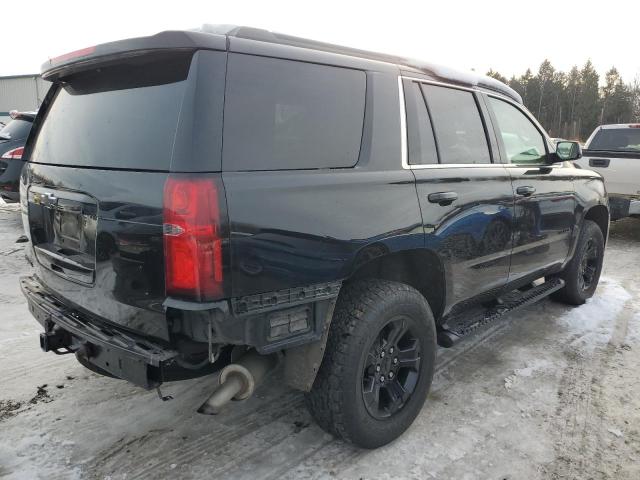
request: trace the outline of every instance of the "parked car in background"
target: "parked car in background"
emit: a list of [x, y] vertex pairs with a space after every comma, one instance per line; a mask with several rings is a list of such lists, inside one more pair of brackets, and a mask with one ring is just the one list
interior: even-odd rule
[[596, 171], [604, 177], [607, 190], [610, 199], [611, 219], [615, 220], [629, 216], [640, 216], [640, 124], [611, 124], [597, 127], [587, 141], [583, 153], [583, 157], [575, 162], [580, 167]]
[[0, 131], [0, 197], [7, 202], [17, 202], [19, 199], [19, 179], [24, 164], [22, 157], [24, 146], [32, 126], [36, 112], [23, 112], [11, 111], [12, 120], [7, 123]]
[[165, 382], [220, 371], [218, 387], [200, 408], [201, 413], [216, 414], [232, 399], [246, 399], [279, 359], [283, 375], [269, 378], [305, 392], [309, 411], [325, 431], [368, 449], [386, 444], [402, 433], [420, 412], [432, 382], [438, 342], [445, 348], [502, 315], [549, 296], [576, 306], [595, 294], [610, 220], [602, 177], [569, 163], [582, 155], [577, 143], [553, 144], [514, 90], [493, 79], [420, 62], [243, 27], [225, 30], [171, 32], [90, 47], [45, 63], [42, 77], [53, 82], [24, 151], [28, 161], [20, 183], [23, 220], [30, 244], [26, 250], [35, 275], [20, 279], [30, 310], [44, 328], [40, 338], [42, 350], [74, 354], [85, 367], [151, 389]]

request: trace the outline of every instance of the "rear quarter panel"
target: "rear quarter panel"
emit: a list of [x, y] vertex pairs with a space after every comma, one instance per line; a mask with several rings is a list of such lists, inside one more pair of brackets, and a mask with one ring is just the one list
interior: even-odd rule
[[424, 242], [421, 219], [412, 174], [408, 171], [365, 171], [358, 168], [335, 171], [230, 172], [223, 174], [231, 223], [232, 290], [235, 297], [330, 281], [347, 277], [357, 265], [374, 256], [422, 247]]

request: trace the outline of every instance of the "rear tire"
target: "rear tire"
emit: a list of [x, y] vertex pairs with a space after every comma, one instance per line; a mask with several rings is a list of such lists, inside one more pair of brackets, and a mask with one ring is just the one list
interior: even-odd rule
[[574, 255], [563, 271], [557, 276], [565, 281], [565, 287], [551, 295], [554, 299], [570, 305], [581, 305], [589, 298], [593, 296], [598, 284], [602, 269], [604, 253], [604, 235], [596, 223], [590, 220], [585, 220], [578, 241]]
[[434, 318], [426, 300], [418, 291], [405, 284], [373, 279], [358, 282], [344, 286], [340, 294], [330, 328], [325, 356], [311, 391], [305, 398], [311, 414], [324, 430], [346, 441], [365, 448], [377, 448], [394, 440], [409, 427], [422, 408], [432, 381], [436, 351], [436, 332]]

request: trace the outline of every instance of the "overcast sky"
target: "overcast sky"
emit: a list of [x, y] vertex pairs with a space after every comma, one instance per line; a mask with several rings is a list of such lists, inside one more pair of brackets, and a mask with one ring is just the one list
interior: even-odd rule
[[507, 76], [523, 73], [529, 67], [535, 72], [545, 58], [549, 58], [555, 67], [566, 71], [574, 64], [581, 66], [590, 58], [601, 75], [614, 64], [627, 82], [640, 75], [639, 34], [640, 0], [597, 2], [570, 0], [539, 0], [519, 1], [485, 0], [472, 2], [449, 0], [405, 2], [397, 1], [334, 1], [298, 2], [229, 0], [225, 1], [159, 0], [50, 1], [8, 0], [3, 5], [4, 40], [0, 55], [0, 76], [39, 72], [41, 64], [48, 58], [91, 45], [124, 38], [151, 34], [168, 29], [188, 29], [207, 23], [222, 23], [253, 26], [289, 34], [360, 48], [406, 56], [482, 73], [492, 68]]

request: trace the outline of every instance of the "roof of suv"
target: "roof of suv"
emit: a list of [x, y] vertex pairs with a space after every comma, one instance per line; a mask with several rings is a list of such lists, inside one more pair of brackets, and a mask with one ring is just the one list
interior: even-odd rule
[[206, 24], [199, 28], [187, 31], [165, 31], [149, 37], [142, 37], [112, 42], [68, 53], [50, 60], [42, 65], [42, 77], [48, 80], [52, 80], [59, 75], [61, 71], [74, 70], [76, 65], [87, 65], [99, 58], [118, 56], [124, 53], [131, 54], [135, 51], [146, 51], [167, 48], [197, 48], [229, 50], [229, 37], [233, 37], [253, 41], [315, 50], [331, 54], [342, 55], [393, 64], [404, 70], [422, 74], [439, 81], [492, 91], [508, 97], [521, 104], [523, 100], [516, 91], [494, 78], [469, 72], [464, 72], [435, 64], [392, 55], [373, 52], [277, 33], [266, 30], [243, 26]]

